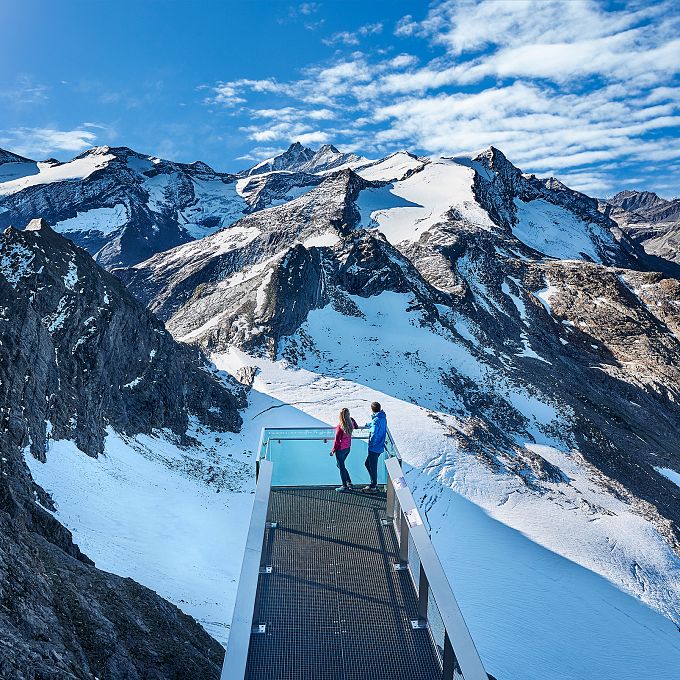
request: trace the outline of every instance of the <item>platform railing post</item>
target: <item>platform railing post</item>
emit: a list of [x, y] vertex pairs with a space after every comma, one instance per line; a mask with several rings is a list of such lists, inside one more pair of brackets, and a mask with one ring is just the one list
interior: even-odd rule
[[426, 572], [421, 563], [420, 565], [419, 570], [418, 595], [418, 617], [420, 622], [426, 622], [428, 617], [429, 584]]
[[386, 516], [388, 520], [394, 520], [395, 514], [395, 495], [393, 483], [390, 475], [388, 473], [387, 479], [386, 502]]
[[398, 560], [401, 565], [405, 565], [408, 564], [409, 536], [409, 523], [404, 513], [400, 508], [400, 528]]
[[442, 668], [442, 680], [453, 680], [456, 666], [456, 660], [452, 645], [449, 636], [448, 631], [445, 631]]

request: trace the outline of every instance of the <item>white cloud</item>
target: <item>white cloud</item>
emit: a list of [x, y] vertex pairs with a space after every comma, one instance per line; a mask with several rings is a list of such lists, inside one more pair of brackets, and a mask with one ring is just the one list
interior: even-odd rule
[[394, 31], [394, 35], [401, 37], [407, 37], [412, 35], [418, 30], [418, 24], [413, 19], [412, 15], [406, 15], [399, 20], [396, 25]]
[[285, 149], [277, 147], [255, 147], [248, 152], [248, 153], [238, 157], [234, 160], [253, 161], [258, 162], [277, 155], [283, 152]]
[[568, 186], [576, 190], [583, 192], [592, 196], [603, 196], [614, 187], [611, 177], [602, 172], [582, 172], [566, 173], [562, 171], [553, 170], [545, 174], [551, 176], [559, 175], [559, 179]]
[[309, 2], [307, 3], [302, 3], [298, 9], [300, 14], [307, 16], [316, 13], [320, 8], [320, 4], [315, 2]]
[[[432, 5], [423, 18], [403, 17], [393, 29], [396, 36], [429, 41], [430, 60], [421, 62], [412, 54], [396, 54], [380, 45], [372, 50], [355, 50], [360, 37], [380, 33], [382, 24], [369, 25], [332, 36], [331, 42], [338, 47], [334, 60], [307, 65], [298, 79], [282, 82], [271, 79], [234, 81], [215, 85], [211, 102], [232, 106], [235, 100], [268, 124], [246, 128], [249, 138], [259, 142], [289, 142], [307, 134], [310, 141], [329, 141], [367, 153], [379, 153], [400, 146], [427, 153], [455, 153], [497, 146], [525, 170], [540, 173], [559, 171], [578, 187], [605, 192], [612, 178], [644, 161], [662, 163], [671, 169], [680, 156], [680, 83], [680, 12], [670, 1], [652, 5], [615, 5], [613, 9], [593, 0], [481, 0], [448, 0]], [[274, 97], [281, 108], [253, 105], [253, 101]]]
[[321, 40], [326, 45], [331, 46], [340, 43], [347, 45], [358, 45], [360, 41], [356, 33], [354, 33], [347, 31], [342, 31], [336, 33], [329, 37]]
[[94, 145], [98, 135], [91, 131], [95, 127], [101, 127], [93, 124], [86, 124], [87, 129], [60, 130], [52, 128], [34, 128], [22, 127], [0, 132], [0, 145], [25, 156], [42, 158], [62, 152], [77, 152]]
[[417, 25], [418, 30], [432, 37], [435, 42], [445, 45], [452, 54], [458, 55], [491, 47], [515, 47], [528, 44], [549, 44], [574, 43], [618, 34], [658, 13], [658, 9], [650, 8], [635, 10], [606, 11], [600, 4], [586, 0], [574, 0], [567, 2], [560, 0], [485, 0], [478, 2], [471, 0], [449, 0], [434, 7], [423, 22]]
[[418, 62], [418, 58], [413, 55], [407, 54], [400, 54], [390, 60], [389, 65], [394, 69], [400, 69], [414, 65]]
[[379, 22], [378, 23], [368, 24], [364, 25], [353, 31], [343, 31], [335, 33], [329, 37], [322, 39], [323, 43], [329, 46], [340, 44], [349, 45], [359, 45], [361, 37], [376, 35], [381, 33], [383, 29], [383, 24]]
[[4, 101], [3, 106], [10, 106], [15, 108], [30, 105], [42, 103], [48, 100], [48, 87], [35, 81], [32, 76], [25, 74], [19, 74], [16, 78], [15, 82], [7, 88], [0, 91], [0, 101]]
[[321, 144], [329, 142], [331, 139], [330, 133], [318, 130], [312, 132], [304, 133], [297, 135], [295, 141], [299, 141], [302, 145], [315, 144]]

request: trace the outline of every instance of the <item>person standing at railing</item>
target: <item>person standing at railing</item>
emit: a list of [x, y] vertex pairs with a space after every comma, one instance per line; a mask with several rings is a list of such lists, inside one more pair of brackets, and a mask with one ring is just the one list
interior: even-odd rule
[[363, 492], [373, 493], [377, 491], [377, 468], [380, 455], [384, 452], [387, 429], [387, 420], [386, 415], [379, 402], [371, 402], [372, 420], [363, 427], [369, 428], [368, 448], [368, 453], [365, 464], [370, 476], [370, 485], [363, 488]]
[[343, 407], [339, 414], [339, 422], [336, 428], [334, 443], [330, 455], [336, 457], [336, 462], [340, 472], [342, 486], [335, 489], [337, 492], [345, 492], [353, 490], [352, 484], [349, 473], [346, 468], [345, 462], [350, 452], [352, 436], [353, 431], [359, 427], [350, 414], [349, 409]]

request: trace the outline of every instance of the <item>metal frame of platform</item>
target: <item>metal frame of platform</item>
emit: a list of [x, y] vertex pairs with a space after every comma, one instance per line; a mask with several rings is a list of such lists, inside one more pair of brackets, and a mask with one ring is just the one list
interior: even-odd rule
[[[322, 680], [418, 680], [443, 679], [486, 680], [488, 678], [404, 476], [394, 443], [390, 436], [392, 455], [384, 462], [388, 477], [384, 492], [374, 495], [355, 493], [342, 494], [325, 487], [272, 486], [274, 464], [267, 457], [267, 433], [264, 429], [258, 457], [258, 480], [227, 650], [220, 680], [301, 680], [313, 677]], [[306, 439], [315, 433], [308, 429]]]

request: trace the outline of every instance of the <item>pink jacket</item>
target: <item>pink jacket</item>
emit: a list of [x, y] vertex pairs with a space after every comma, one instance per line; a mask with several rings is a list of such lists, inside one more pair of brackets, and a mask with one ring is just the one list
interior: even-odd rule
[[[351, 435], [347, 435], [339, 424], [336, 427], [334, 444], [332, 451], [335, 452], [344, 450], [350, 448], [352, 439]], [[356, 422], [352, 417], [351, 421], [354, 428], [359, 428]]]

